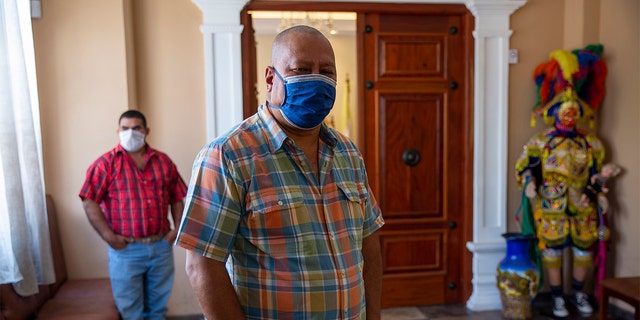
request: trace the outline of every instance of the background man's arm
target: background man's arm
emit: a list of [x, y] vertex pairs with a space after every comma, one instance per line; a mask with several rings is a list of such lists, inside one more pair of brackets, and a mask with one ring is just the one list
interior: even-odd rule
[[366, 304], [367, 320], [380, 320], [382, 273], [382, 259], [378, 233], [377, 232], [363, 239], [362, 252], [364, 260], [364, 276], [365, 288]]
[[127, 237], [115, 234], [107, 222], [103, 212], [99, 205], [91, 199], [85, 198], [83, 201], [83, 207], [91, 225], [97, 232], [112, 248], [117, 250], [124, 249], [129, 241]]
[[171, 204], [171, 215], [173, 220], [174, 228], [167, 233], [164, 238], [168, 243], [173, 244], [177, 236], [178, 229], [181, 222], [184, 206], [183, 201], [179, 201]]
[[207, 320], [211, 320], [222, 319], [222, 320], [233, 319], [243, 319], [245, 318], [225, 267], [225, 263], [205, 257], [197, 253], [191, 251], [187, 251], [186, 260], [186, 271], [191, 285]]

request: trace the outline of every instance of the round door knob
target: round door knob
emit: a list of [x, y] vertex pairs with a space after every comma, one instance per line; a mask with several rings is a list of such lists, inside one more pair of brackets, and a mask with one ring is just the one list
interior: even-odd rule
[[420, 161], [420, 152], [417, 150], [412, 148], [408, 148], [403, 152], [402, 157], [402, 161], [407, 165], [412, 167], [413, 166], [417, 165]]

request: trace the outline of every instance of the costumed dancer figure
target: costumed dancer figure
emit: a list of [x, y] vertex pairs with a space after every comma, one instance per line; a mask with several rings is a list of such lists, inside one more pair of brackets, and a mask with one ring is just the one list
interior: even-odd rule
[[607, 202], [602, 193], [594, 202], [587, 196], [587, 201], [583, 201], [586, 187], [591, 184], [591, 178], [600, 172], [605, 155], [605, 151], [601, 142], [595, 135], [578, 129], [578, 121], [589, 119], [593, 122], [594, 113], [603, 98], [606, 68], [600, 57], [602, 46], [590, 46], [584, 49], [572, 52], [557, 50], [550, 53], [550, 60], [538, 66], [534, 75], [538, 88], [539, 100], [532, 115], [532, 126], [535, 126], [535, 115], [541, 115], [550, 128], [536, 134], [527, 142], [516, 164], [516, 177], [519, 184], [535, 205], [533, 212], [536, 232], [539, 239], [542, 265], [546, 271], [553, 298], [553, 314], [558, 317], [567, 317], [569, 313], [565, 306], [562, 287], [562, 265], [564, 248], [570, 245], [573, 258], [572, 300], [581, 314], [591, 314], [593, 310], [583, 289], [585, 280], [593, 263], [594, 245], [598, 239], [599, 209], [606, 213]]

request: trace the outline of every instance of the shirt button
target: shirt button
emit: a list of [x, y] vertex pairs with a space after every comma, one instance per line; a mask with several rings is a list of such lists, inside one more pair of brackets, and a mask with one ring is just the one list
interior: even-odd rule
[[283, 201], [279, 200], [277, 203], [279, 204], [277, 205], [283, 205]]

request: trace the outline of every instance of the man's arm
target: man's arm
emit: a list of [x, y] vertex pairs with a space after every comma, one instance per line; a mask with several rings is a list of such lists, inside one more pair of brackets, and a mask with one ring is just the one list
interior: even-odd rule
[[179, 201], [171, 204], [171, 213], [173, 221], [174, 228], [167, 233], [164, 238], [168, 243], [173, 244], [177, 236], [178, 229], [181, 222], [184, 205], [183, 201]]
[[377, 320], [381, 318], [380, 312], [381, 306], [382, 267], [382, 257], [378, 234], [377, 232], [363, 239], [362, 252], [364, 260], [364, 276], [365, 288], [366, 304], [367, 320]]
[[99, 205], [94, 201], [85, 197], [83, 200], [83, 206], [91, 225], [97, 232], [113, 249], [120, 250], [126, 247], [128, 242], [128, 238], [114, 233], [111, 229]]
[[243, 319], [245, 318], [225, 267], [225, 263], [205, 257], [192, 251], [187, 251], [186, 260], [186, 271], [191, 285], [207, 320], [226, 319]]

